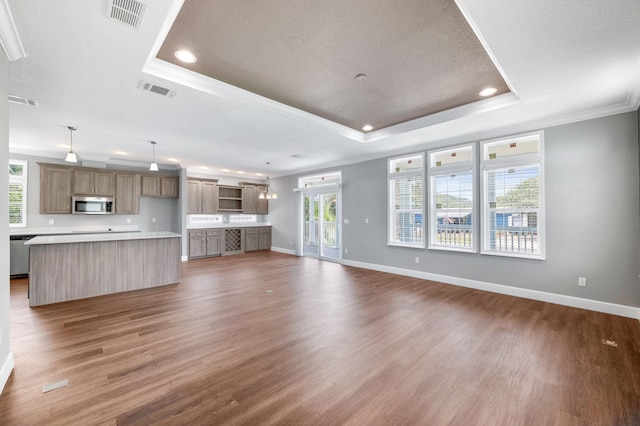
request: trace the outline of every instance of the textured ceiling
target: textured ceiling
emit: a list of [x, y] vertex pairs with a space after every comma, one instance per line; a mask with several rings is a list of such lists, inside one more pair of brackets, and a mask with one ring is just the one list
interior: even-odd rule
[[[157, 55], [161, 59], [276, 101], [357, 130], [368, 124], [376, 130], [481, 100], [479, 93], [484, 87], [496, 87], [499, 95], [510, 91], [507, 85], [455, 3], [450, 0], [407, 0], [400, 2], [381, 0], [270, 1], [240, 2], [232, 0], [206, 1], [186, 0]], [[174, 51], [186, 48], [198, 57], [196, 64], [185, 64], [174, 58]], [[357, 74], [366, 74], [366, 79], [354, 79]]]

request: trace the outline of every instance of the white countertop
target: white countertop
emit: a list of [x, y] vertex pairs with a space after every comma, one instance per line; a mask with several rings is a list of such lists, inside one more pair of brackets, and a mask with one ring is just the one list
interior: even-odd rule
[[53, 235], [55, 236], [38, 236], [30, 240], [25, 242], [25, 245], [40, 245], [53, 244], [76, 243], [88, 242], [113, 241], [147, 239], [170, 238], [176, 238], [181, 237], [181, 234], [163, 231], [165, 232], [130, 232], [91, 234]]
[[213, 223], [192, 225], [187, 226], [187, 229], [201, 229], [224, 228], [239, 228], [254, 227], [271, 226], [271, 222], [248, 222], [244, 223], [241, 222], [237, 223], [221, 223], [211, 224]]
[[70, 227], [61, 227], [57, 226], [45, 227], [17, 228], [10, 228], [9, 233], [10, 236], [32, 235], [53, 235], [76, 234], [81, 233], [88, 234], [116, 232], [138, 232], [139, 230], [137, 225], [125, 225], [123, 226], [92, 226]]

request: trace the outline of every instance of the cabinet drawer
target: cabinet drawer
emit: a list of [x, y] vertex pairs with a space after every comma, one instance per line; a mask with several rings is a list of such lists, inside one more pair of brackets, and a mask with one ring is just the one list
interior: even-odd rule
[[206, 234], [205, 230], [198, 230], [192, 231], [194, 230], [190, 231], [189, 232], [189, 238], [200, 237], [204, 237]]
[[206, 233], [207, 236], [221, 236], [221, 230], [207, 230]]
[[248, 227], [245, 229], [245, 233], [248, 234], [257, 234], [259, 228], [257, 227]]

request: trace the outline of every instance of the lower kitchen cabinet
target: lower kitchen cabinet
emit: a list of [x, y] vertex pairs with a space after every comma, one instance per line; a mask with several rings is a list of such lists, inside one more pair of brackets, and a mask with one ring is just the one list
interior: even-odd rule
[[259, 242], [258, 227], [252, 227], [245, 230], [245, 252], [257, 251], [259, 246]]
[[271, 246], [271, 226], [267, 226], [263, 227], [258, 227], [258, 250], [270, 250]]
[[210, 256], [222, 255], [222, 236], [223, 230], [217, 229], [213, 230], [206, 230], [206, 255]]
[[246, 228], [245, 233], [245, 252], [270, 249], [271, 245], [271, 226], [265, 226], [263, 227], [252, 227]]
[[188, 231], [189, 258], [197, 258], [237, 254], [253, 251], [262, 250], [269, 250], [271, 247], [271, 226], [255, 226], [257, 227], [235, 228], [192, 229]]
[[206, 230], [191, 230], [188, 232], [189, 250], [189, 258], [203, 257], [207, 255], [207, 247]]
[[220, 256], [223, 252], [223, 239], [224, 229], [198, 229], [188, 231], [189, 251], [189, 258], [193, 258], [215, 256]]

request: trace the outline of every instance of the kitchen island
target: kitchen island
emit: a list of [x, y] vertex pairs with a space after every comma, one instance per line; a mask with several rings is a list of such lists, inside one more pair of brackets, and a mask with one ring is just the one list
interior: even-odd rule
[[30, 249], [29, 268], [29, 305], [36, 306], [102, 295], [178, 283], [180, 279], [181, 255], [181, 247], [180, 234], [169, 232], [137, 232], [131, 233], [62, 235], [36, 237], [26, 242]]

